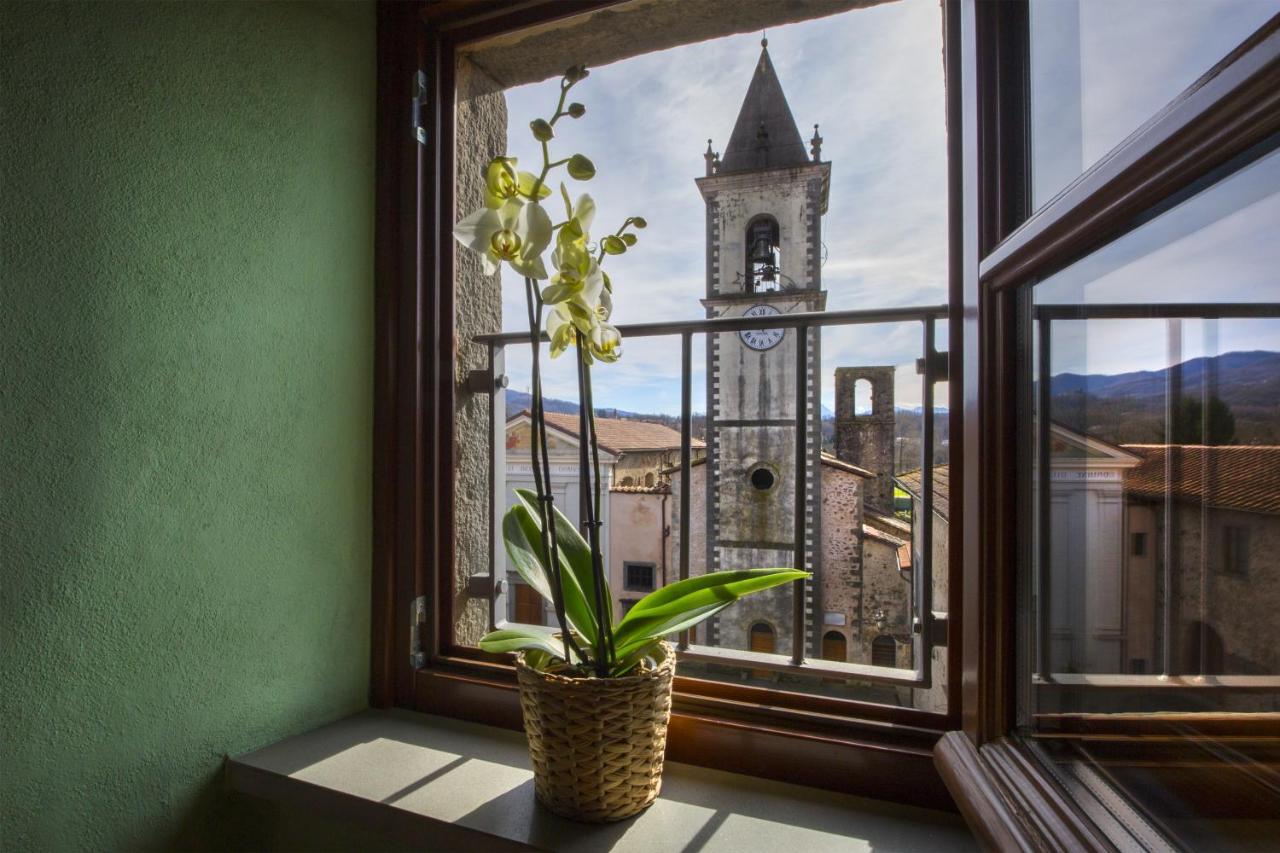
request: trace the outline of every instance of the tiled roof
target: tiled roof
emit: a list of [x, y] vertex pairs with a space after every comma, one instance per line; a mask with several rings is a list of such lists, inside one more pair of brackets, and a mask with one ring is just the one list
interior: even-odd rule
[[1280, 514], [1280, 445], [1203, 446], [1199, 445], [1123, 445], [1126, 449], [1140, 456], [1143, 461], [1125, 473], [1125, 488], [1128, 495], [1159, 499], [1165, 496], [1166, 459], [1171, 460], [1174, 477], [1171, 491], [1176, 499], [1203, 502], [1216, 507]]
[[[1172, 492], [1175, 499], [1206, 503], [1216, 507], [1280, 514], [1280, 445], [1240, 445], [1224, 446], [1174, 445], [1172, 458], [1175, 477]], [[1171, 446], [1126, 444], [1121, 448], [1140, 457], [1142, 461], [1124, 473], [1124, 487], [1127, 496], [1161, 500], [1165, 495], [1166, 457]], [[935, 505], [937, 511], [946, 518], [949, 504], [949, 468], [945, 464], [933, 468]], [[921, 472], [917, 470], [899, 475], [895, 478], [899, 485], [915, 497], [920, 496]]]
[[870, 538], [879, 540], [891, 545], [896, 549], [908, 543], [904, 539], [890, 534], [880, 529], [864, 523], [862, 530], [864, 534]]
[[[946, 518], [948, 517], [949, 499], [949, 465], [934, 465], [932, 469], [933, 477], [933, 499], [936, 512]], [[920, 469], [898, 475], [894, 478], [898, 485], [915, 498], [921, 498], [923, 475]]]
[[[612, 453], [620, 453], [628, 451], [639, 451], [679, 449], [682, 437], [678, 431], [661, 424], [644, 421], [601, 417], [596, 415], [596, 428], [601, 448]], [[546, 419], [548, 424], [570, 435], [578, 436], [578, 414], [547, 412]], [[704, 448], [706, 443], [694, 437], [691, 441], [691, 447]], [[529, 416], [528, 409], [512, 417]]]
[[864, 514], [865, 522], [883, 530], [891, 535], [910, 538], [912, 528], [910, 523], [896, 516], [884, 514], [868, 509]]

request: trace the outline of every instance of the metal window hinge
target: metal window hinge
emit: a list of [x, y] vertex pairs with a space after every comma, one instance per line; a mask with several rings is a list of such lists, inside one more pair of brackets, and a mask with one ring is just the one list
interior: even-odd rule
[[422, 644], [422, 634], [426, 621], [426, 596], [419, 596], [412, 601], [411, 608], [410, 655], [411, 665], [415, 668], [420, 668], [426, 665], [426, 657]]
[[467, 593], [471, 598], [487, 599], [491, 596], [501, 596], [506, 590], [506, 581], [502, 577], [493, 582], [492, 576], [486, 573], [470, 575], [467, 579]]
[[[946, 647], [948, 640], [948, 613], [933, 611], [928, 622], [928, 644], [932, 647]], [[913, 617], [912, 624], [913, 633], [919, 634], [923, 633], [921, 617]]]
[[491, 394], [498, 390], [508, 388], [509, 379], [506, 374], [500, 374], [495, 378], [490, 369], [469, 370], [464, 384], [467, 391], [473, 394]]
[[428, 139], [426, 130], [422, 123], [422, 108], [427, 99], [427, 79], [424, 71], [418, 69], [414, 74], [412, 90], [411, 119], [412, 131], [417, 142], [422, 145], [426, 145]]
[[[948, 378], [949, 353], [945, 351], [935, 351], [929, 354], [927, 363], [933, 382], [947, 382]], [[916, 363], [917, 374], [924, 375], [926, 368], [926, 358], [919, 358]]]

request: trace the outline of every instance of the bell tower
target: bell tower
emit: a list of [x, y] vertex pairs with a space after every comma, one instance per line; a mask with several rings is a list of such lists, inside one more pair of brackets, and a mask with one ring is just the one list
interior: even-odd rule
[[[817, 558], [821, 421], [820, 398], [820, 331], [777, 328], [707, 335], [707, 564], [709, 571], [794, 565], [796, 545], [804, 549], [806, 567], [816, 575], [806, 602], [813, 631], [805, 651], [813, 655], [816, 635], [813, 591], [819, 589]], [[766, 39], [723, 156], [707, 145], [705, 176], [695, 179], [706, 206], [706, 296], [702, 301], [707, 317], [764, 316], [824, 310], [826, 293], [821, 288], [821, 218], [827, 209], [831, 163], [821, 161], [821, 139], [816, 130], [807, 151], [768, 52]], [[727, 647], [792, 654], [792, 588], [788, 586], [742, 600], [714, 620], [708, 641]], [[800, 399], [808, 411], [806, 445], [807, 542], [795, 543], [797, 335], [807, 335], [805, 383]]]

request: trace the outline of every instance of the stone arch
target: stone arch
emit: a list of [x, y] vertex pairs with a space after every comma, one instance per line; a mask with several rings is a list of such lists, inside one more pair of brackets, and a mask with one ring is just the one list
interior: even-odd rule
[[874, 414], [874, 390], [872, 380], [866, 377], [860, 377], [855, 380], [854, 387], [854, 416], [868, 416]]
[[759, 292], [779, 289], [778, 273], [780, 269], [780, 229], [777, 219], [769, 214], [759, 214], [751, 219], [747, 225], [744, 237], [745, 253], [745, 292]]
[[749, 646], [751, 651], [766, 653], [773, 653], [775, 649], [776, 633], [772, 625], [765, 621], [756, 621], [749, 628]]
[[655, 476], [653, 472], [649, 472], [644, 475], [644, 485], [647, 487], [653, 487], [655, 484]]

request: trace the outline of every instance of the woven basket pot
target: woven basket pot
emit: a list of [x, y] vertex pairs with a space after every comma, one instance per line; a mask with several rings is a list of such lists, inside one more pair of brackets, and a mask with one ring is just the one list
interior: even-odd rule
[[581, 821], [601, 823], [621, 820], [637, 814], [652, 803], [660, 791], [676, 657], [670, 645], [664, 642], [656, 665], [622, 678], [575, 678], [538, 671], [526, 665], [523, 654], [516, 658], [523, 719], [535, 776], [536, 799], [556, 814]]

